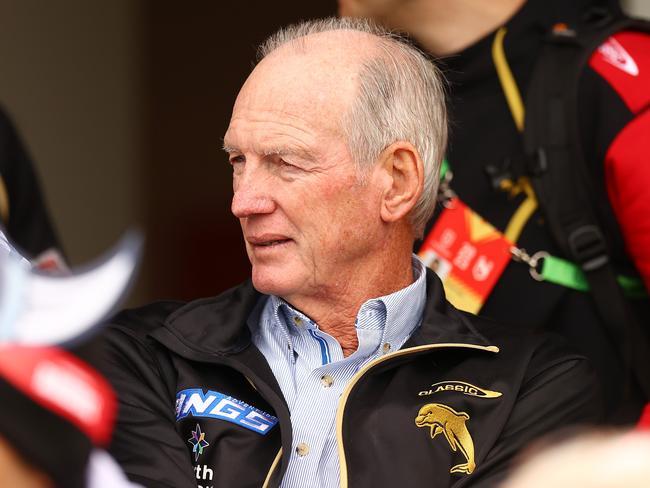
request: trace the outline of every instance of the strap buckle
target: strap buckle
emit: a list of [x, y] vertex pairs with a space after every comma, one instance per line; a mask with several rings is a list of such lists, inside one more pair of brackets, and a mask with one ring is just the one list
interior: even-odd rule
[[[544, 265], [544, 260], [551, 257], [549, 253], [545, 251], [539, 251], [530, 256], [525, 249], [512, 246], [510, 251], [514, 260], [518, 262], [523, 262], [529, 266], [529, 272], [532, 278], [537, 281], [546, 281], [543, 271]], [[538, 267], [541, 268], [538, 272]]]
[[594, 225], [583, 225], [572, 231], [568, 237], [568, 245], [573, 257], [580, 265], [583, 270], [587, 272], [596, 270], [605, 265], [609, 262], [607, 247], [604, 237], [599, 228]]

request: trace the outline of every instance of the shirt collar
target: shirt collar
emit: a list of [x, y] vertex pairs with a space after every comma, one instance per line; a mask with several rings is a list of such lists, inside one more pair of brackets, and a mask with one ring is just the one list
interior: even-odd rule
[[[388, 295], [370, 299], [363, 303], [357, 315], [355, 325], [358, 330], [382, 330], [382, 341], [398, 347], [408, 339], [416, 328], [420, 325], [426, 300], [426, 267], [416, 255], [412, 255], [412, 265], [414, 280], [410, 285]], [[305, 329], [318, 329], [317, 324], [304, 314], [293, 307], [280, 297], [270, 296], [271, 303], [274, 319], [272, 325], [281, 328], [291, 345], [291, 336]]]
[[412, 259], [413, 273], [415, 280], [408, 286], [393, 293], [366, 301], [361, 307], [358, 315], [356, 325], [358, 329], [375, 328], [377, 320], [365, 320], [364, 314], [368, 311], [383, 311], [384, 319], [380, 326], [383, 330], [382, 343], [391, 345], [395, 348], [400, 347], [412, 334], [415, 329], [420, 325], [426, 300], [426, 267], [417, 256], [413, 254]]

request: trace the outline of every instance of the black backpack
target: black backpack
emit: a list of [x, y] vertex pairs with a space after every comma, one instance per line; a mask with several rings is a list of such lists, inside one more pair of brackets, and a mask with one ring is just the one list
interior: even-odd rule
[[616, 344], [631, 379], [638, 383], [646, 399], [650, 399], [650, 345], [642, 326], [631, 310], [617, 281], [610, 257], [610, 250], [601, 225], [596, 217], [590, 195], [588, 171], [580, 143], [578, 119], [578, 87], [580, 75], [593, 51], [609, 37], [617, 32], [630, 30], [650, 33], [650, 22], [627, 17], [618, 11], [601, 9], [590, 13], [590, 18], [580, 25], [571, 25], [552, 31], [546, 38], [527, 91], [524, 137], [527, 172], [552, 235], [563, 254], [581, 268], [589, 284], [595, 306], [612, 341]]

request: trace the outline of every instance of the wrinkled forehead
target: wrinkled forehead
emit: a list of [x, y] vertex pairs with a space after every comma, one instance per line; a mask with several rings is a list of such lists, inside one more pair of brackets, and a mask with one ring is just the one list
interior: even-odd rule
[[331, 31], [311, 35], [289, 42], [272, 52], [257, 65], [241, 89], [233, 111], [233, 116], [241, 112], [270, 110], [290, 116], [297, 115], [304, 117], [311, 114], [320, 125], [338, 124], [342, 115], [350, 106], [355, 97], [358, 84], [359, 70], [365, 60], [371, 57], [377, 48], [377, 38], [368, 34], [352, 31]]

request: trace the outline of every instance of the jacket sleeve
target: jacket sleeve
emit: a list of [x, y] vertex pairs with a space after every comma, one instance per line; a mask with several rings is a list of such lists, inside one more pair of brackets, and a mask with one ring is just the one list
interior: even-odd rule
[[550, 434], [557, 435], [577, 426], [594, 424], [602, 418], [602, 398], [596, 377], [591, 367], [584, 358], [572, 355], [559, 360], [557, 354], [551, 354], [558, 349], [547, 344], [543, 350], [538, 351], [529, 364], [525, 381], [522, 385], [511, 413], [500, 435], [484, 461], [474, 474], [458, 485], [458, 487], [486, 488], [498, 486], [507, 476], [513, 463], [535, 441]]
[[197, 487], [187, 447], [175, 428], [175, 410], [173, 394], [166, 385], [165, 376], [161, 369], [161, 365], [150, 345], [136, 335], [129, 329], [118, 326], [110, 326], [105, 334], [98, 367], [111, 383], [116, 391], [119, 403], [118, 416], [110, 452], [116, 458], [131, 480], [148, 487], [159, 488], [166, 487], [170, 488]]

